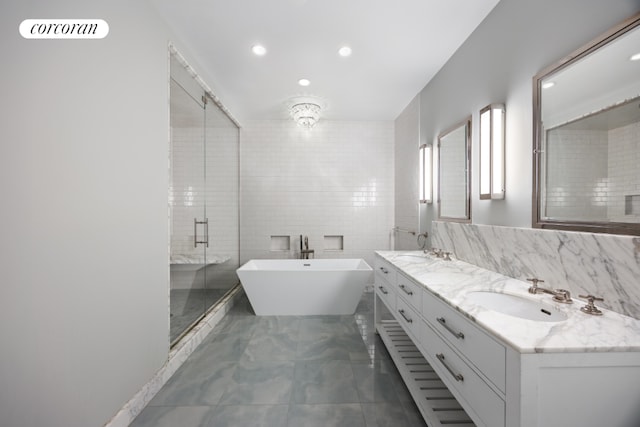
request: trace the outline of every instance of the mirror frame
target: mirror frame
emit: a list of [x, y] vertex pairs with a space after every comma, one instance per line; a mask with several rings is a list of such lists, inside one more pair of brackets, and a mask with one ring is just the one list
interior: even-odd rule
[[559, 61], [544, 69], [534, 76], [533, 81], [533, 178], [532, 228], [615, 234], [640, 235], [640, 223], [607, 222], [603, 221], [599, 222], [571, 220], [554, 220], [541, 218], [540, 214], [542, 203], [541, 173], [542, 169], [542, 149], [541, 102], [541, 84], [544, 79], [570, 66], [614, 41], [618, 38], [640, 26], [640, 12], [617, 25], [599, 37], [593, 40]]
[[[463, 120], [448, 128], [437, 136], [438, 164], [437, 202], [438, 204], [437, 215], [438, 220], [465, 223], [471, 223], [471, 131], [472, 117], [468, 116]], [[441, 158], [441, 139], [462, 127], [465, 127], [465, 166], [466, 178], [465, 213], [465, 217], [443, 217], [441, 214], [441, 180], [442, 165]]]

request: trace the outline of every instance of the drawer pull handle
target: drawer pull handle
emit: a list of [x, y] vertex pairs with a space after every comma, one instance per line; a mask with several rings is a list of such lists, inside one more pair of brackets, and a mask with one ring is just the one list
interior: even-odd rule
[[409, 323], [412, 323], [412, 319], [405, 314], [405, 310], [401, 309], [400, 308], [399, 312], [404, 319]]
[[383, 286], [379, 286], [379, 288], [383, 294], [387, 295], [388, 293], [388, 292]]
[[457, 382], [461, 382], [465, 380], [462, 374], [457, 374], [446, 364], [445, 360], [445, 356], [441, 353], [435, 355], [438, 359], [444, 366]]
[[453, 329], [446, 324], [446, 320], [442, 317], [438, 317], [437, 320], [439, 323], [453, 335], [457, 338], [460, 339], [464, 339], [464, 334], [461, 332], [454, 331]]
[[414, 293], [410, 290], [407, 290], [406, 286], [405, 285], [401, 285], [399, 286], [407, 295], [412, 296], [413, 294]]
[[388, 270], [383, 267], [379, 267], [381, 271], [385, 274], [388, 274]]

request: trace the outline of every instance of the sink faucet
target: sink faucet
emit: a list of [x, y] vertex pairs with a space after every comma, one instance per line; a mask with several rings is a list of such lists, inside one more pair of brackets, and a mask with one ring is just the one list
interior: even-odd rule
[[538, 283], [544, 283], [544, 280], [539, 279], [535, 278], [527, 278], [527, 281], [531, 281], [532, 285], [528, 288], [528, 292], [532, 294], [545, 293], [552, 295], [554, 301], [567, 304], [573, 303], [569, 291], [564, 289], [557, 289], [555, 290], [538, 286]]

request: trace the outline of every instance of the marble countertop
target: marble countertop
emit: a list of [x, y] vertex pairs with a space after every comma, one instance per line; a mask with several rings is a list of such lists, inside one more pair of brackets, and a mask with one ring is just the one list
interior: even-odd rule
[[[419, 251], [377, 251], [376, 254], [396, 266], [399, 270], [427, 289], [437, 297], [479, 325], [486, 331], [521, 353], [562, 352], [640, 352], [640, 320], [601, 308], [603, 316], [588, 315], [579, 310], [586, 303], [572, 294], [573, 304], [555, 303], [550, 294], [541, 294], [533, 295], [528, 293], [530, 282], [514, 279], [458, 260], [446, 261]], [[483, 308], [467, 300], [467, 294], [474, 291], [491, 291], [519, 296], [553, 306], [556, 310], [564, 312], [567, 316], [566, 320], [558, 322], [535, 321], [523, 319]]]

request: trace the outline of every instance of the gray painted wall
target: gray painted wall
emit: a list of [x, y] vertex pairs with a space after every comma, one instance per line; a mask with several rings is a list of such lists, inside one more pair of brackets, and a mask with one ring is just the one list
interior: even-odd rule
[[[471, 203], [472, 223], [480, 224], [531, 227], [532, 157], [532, 78], [539, 71], [562, 58], [640, 10], [640, 2], [636, 0], [538, 0], [502, 0], [434, 78], [421, 90], [421, 114], [420, 127], [421, 143], [432, 143], [439, 133], [468, 116], [473, 114], [472, 133], [472, 198]], [[502, 201], [479, 200], [478, 161], [478, 130], [479, 110], [487, 104], [505, 102], [507, 119], [506, 152], [506, 199]], [[436, 219], [436, 204], [424, 209], [422, 227], [430, 232], [431, 220]], [[396, 169], [396, 181], [408, 180], [406, 169]]]
[[[170, 33], [146, 2], [119, 0], [105, 1], [59, 0], [48, 2], [31, 0], [4, 4], [0, 18], [0, 45], [3, 55], [0, 84], [0, 189], [2, 208], [0, 212], [0, 342], [0, 426], [103, 426], [152, 376], [168, 358], [168, 224], [167, 220], [168, 150], [168, 44]], [[110, 34], [103, 40], [25, 40], [18, 34], [18, 24], [26, 18], [100, 18], [110, 23]]]

